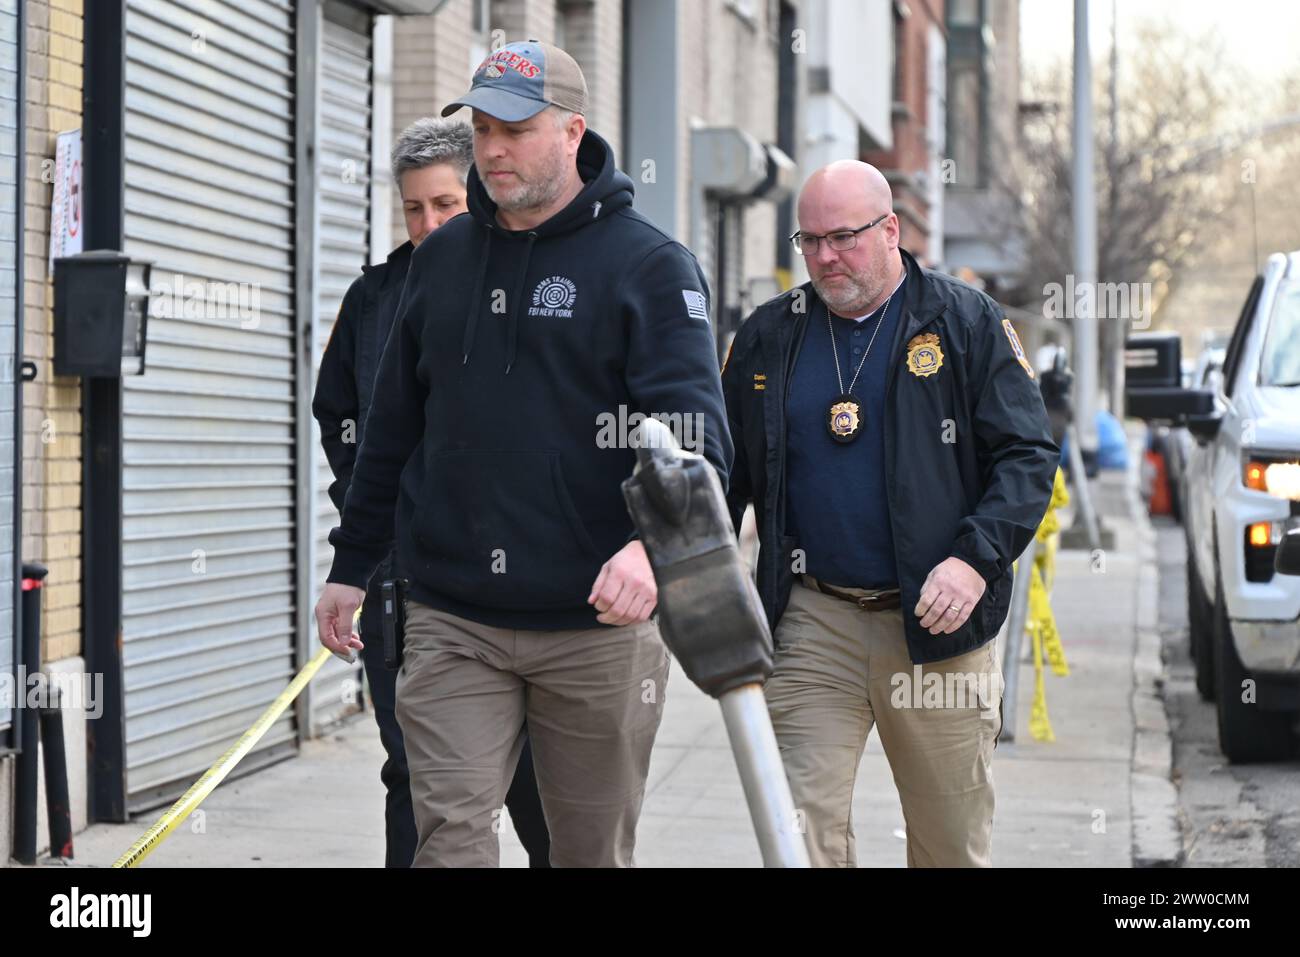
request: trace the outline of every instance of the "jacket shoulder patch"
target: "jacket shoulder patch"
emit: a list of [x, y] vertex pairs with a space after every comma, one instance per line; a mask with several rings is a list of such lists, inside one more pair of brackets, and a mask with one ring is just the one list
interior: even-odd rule
[[1026, 356], [1020, 340], [1010, 320], [1003, 317], [1002, 325], [1015, 357], [1030, 378], [1035, 379], [1036, 375]]

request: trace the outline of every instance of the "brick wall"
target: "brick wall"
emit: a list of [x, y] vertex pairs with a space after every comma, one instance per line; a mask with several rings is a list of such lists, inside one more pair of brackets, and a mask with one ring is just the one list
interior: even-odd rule
[[[697, 120], [708, 126], [738, 126], [762, 143], [776, 142], [779, 67], [777, 22], [769, 17], [768, 3], [753, 3], [753, 18], [742, 17], [728, 0], [680, 0], [678, 28], [681, 114], [688, 123]], [[760, 201], [744, 211], [742, 284], [752, 277], [772, 277], [776, 267], [776, 221], [774, 204]], [[690, 135], [685, 131], [681, 140], [678, 160], [684, 173], [678, 203], [680, 223], [690, 223]]]
[[37, 363], [37, 380], [23, 386], [23, 509], [22, 549], [24, 559], [49, 566], [42, 625], [42, 659], [52, 661], [81, 653], [81, 400], [79, 379], [52, 375], [52, 288], [48, 268], [50, 214], [56, 135], [81, 126], [83, 43], [83, 0], [26, 0], [26, 139], [24, 254], [24, 358]]
[[557, 9], [565, 24], [564, 48], [581, 66], [588, 88], [589, 102], [586, 118], [589, 126], [611, 144], [621, 169], [626, 167], [621, 152], [622, 96], [622, 0], [558, 0]]
[[[443, 106], [465, 92], [478, 61], [476, 46], [486, 53], [492, 44], [492, 31], [499, 31], [505, 43], [533, 37], [549, 43], [556, 40], [557, 0], [495, 0], [490, 3], [489, 32], [478, 37], [473, 30], [473, 0], [451, 0], [435, 16], [402, 18], [395, 23], [393, 46], [393, 137], [420, 116], [436, 116]], [[583, 69], [591, 96], [587, 122], [612, 144], [617, 156], [621, 140], [622, 94], [622, 0], [558, 0], [565, 8], [569, 50]], [[399, 200], [394, 190], [393, 242], [395, 246], [406, 239]], [[452, 118], [469, 123], [470, 111], [461, 111]]]
[[555, 33], [556, 0], [491, 0], [491, 28], [503, 30], [505, 43], [533, 38], [543, 42], [554, 43]]
[[928, 118], [927, 77], [928, 36], [931, 25], [944, 26], [944, 0], [913, 0], [906, 18], [895, 17], [896, 82], [893, 105], [893, 145], [891, 149], [865, 152], [861, 159], [878, 167], [889, 179], [894, 197], [894, 208], [899, 217], [901, 245], [925, 262], [930, 229], [929, 198], [919, 177], [928, 175], [930, 159], [926, 136]]
[[[393, 87], [392, 142], [410, 124], [421, 117], [438, 116], [442, 107], [466, 91], [473, 66], [472, 0], [451, 0], [434, 16], [404, 17], [395, 20], [393, 35]], [[399, 193], [394, 183], [393, 196], [393, 247], [407, 240]], [[468, 111], [453, 114], [453, 119], [469, 123]]]

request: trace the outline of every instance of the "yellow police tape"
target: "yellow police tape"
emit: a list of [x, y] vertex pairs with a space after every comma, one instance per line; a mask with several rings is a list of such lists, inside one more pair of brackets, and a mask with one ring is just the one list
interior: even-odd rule
[[1059, 518], [1056, 510], [1068, 504], [1069, 496], [1062, 472], [1058, 469], [1055, 476], [1052, 497], [1045, 515], [1036, 533], [1038, 545], [1030, 572], [1029, 607], [1025, 625], [1031, 636], [1035, 676], [1035, 688], [1029, 724], [1031, 734], [1036, 741], [1054, 742], [1055, 738], [1047, 708], [1043, 661], [1045, 653], [1054, 674], [1067, 677], [1069, 669], [1050, 602], [1050, 591], [1054, 583], [1056, 554], [1059, 538]]
[[329, 649], [322, 647], [311, 661], [302, 668], [290, 683], [253, 724], [185, 793], [181, 798], [111, 866], [117, 868], [135, 866], [185, 820], [234, 768], [265, 734], [288, 706], [308, 684], [332, 653]]

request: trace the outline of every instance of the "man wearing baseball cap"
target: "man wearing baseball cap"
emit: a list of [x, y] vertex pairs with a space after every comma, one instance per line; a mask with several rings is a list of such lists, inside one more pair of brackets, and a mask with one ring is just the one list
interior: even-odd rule
[[405, 655], [397, 686], [397, 716], [404, 732], [418, 832], [415, 866], [496, 866], [498, 821], [526, 719], [555, 866], [630, 866], [651, 749], [662, 713], [669, 659], [652, 616], [657, 599], [654, 578], [623, 501], [620, 486], [636, 464], [629, 435], [610, 442], [608, 421], [653, 414], [671, 422], [696, 423], [697, 448], [726, 480], [731, 457], [704, 277], [690, 252], [632, 209], [633, 182], [616, 168], [610, 146], [585, 126], [586, 86], [579, 66], [560, 48], [530, 40], [495, 51], [477, 68], [469, 91], [442, 112], [471, 107], [475, 162], [467, 184], [469, 213], [450, 220], [415, 249], [394, 328], [381, 361], [372, 407], [334, 544], [335, 562], [316, 610], [320, 641], [335, 651], [360, 645], [349, 625], [367, 579], [393, 543], [410, 580]]

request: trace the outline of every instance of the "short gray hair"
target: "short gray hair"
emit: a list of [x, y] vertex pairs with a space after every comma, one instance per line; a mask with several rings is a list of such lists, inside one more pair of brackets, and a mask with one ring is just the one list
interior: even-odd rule
[[442, 162], [454, 167], [462, 184], [466, 183], [469, 169], [473, 162], [473, 135], [469, 126], [463, 122], [425, 117], [414, 122], [399, 135], [391, 153], [392, 174], [395, 183], [400, 187], [402, 174], [408, 171], [422, 169]]
[[557, 127], [564, 127], [570, 119], [578, 114], [574, 111], [552, 104], [547, 108], [550, 113], [554, 122]]

